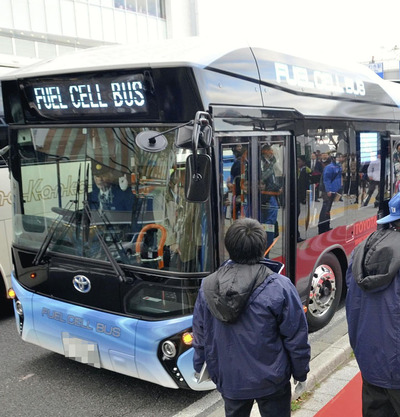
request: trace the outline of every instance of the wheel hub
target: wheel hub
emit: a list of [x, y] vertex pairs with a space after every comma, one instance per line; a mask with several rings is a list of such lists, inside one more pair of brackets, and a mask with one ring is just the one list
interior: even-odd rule
[[336, 296], [336, 282], [335, 275], [331, 267], [327, 265], [319, 265], [314, 272], [311, 284], [309, 305], [308, 308], [309, 313], [316, 317], [320, 317], [327, 313], [333, 302]]

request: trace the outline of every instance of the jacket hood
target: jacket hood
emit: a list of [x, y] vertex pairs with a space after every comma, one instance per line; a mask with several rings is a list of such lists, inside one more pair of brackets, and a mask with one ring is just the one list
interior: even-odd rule
[[362, 290], [376, 292], [381, 291], [388, 287], [396, 275], [400, 268], [400, 235], [398, 231], [387, 229], [376, 231], [371, 235], [355, 249], [352, 271], [354, 278], [356, 282]]
[[253, 292], [273, 271], [264, 263], [259, 263], [254, 265], [238, 264], [230, 261], [223, 265], [215, 272], [204, 279], [202, 287], [207, 305], [214, 317], [223, 322], [233, 323], [237, 320], [246, 305], [249, 298]]

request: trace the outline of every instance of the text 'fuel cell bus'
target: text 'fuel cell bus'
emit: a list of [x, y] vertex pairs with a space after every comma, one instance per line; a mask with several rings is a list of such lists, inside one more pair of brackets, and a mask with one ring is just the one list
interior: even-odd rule
[[386, 82], [362, 66], [339, 68], [245, 44], [219, 45], [195, 38], [149, 45], [102, 47], [59, 58], [16, 71], [2, 80], [5, 115], [9, 130], [13, 212], [13, 283], [16, 325], [22, 339], [79, 361], [169, 387], [205, 390], [213, 388], [211, 381], [197, 384], [192, 365], [191, 316], [201, 280], [229, 257], [223, 244], [226, 230], [237, 217], [253, 217], [262, 223], [268, 236], [267, 257], [285, 264], [284, 272], [294, 283], [306, 308], [310, 330], [320, 329], [330, 321], [344, 291], [343, 281], [349, 253], [376, 227], [376, 215], [385, 211], [396, 182], [392, 153], [399, 138], [400, 86]]

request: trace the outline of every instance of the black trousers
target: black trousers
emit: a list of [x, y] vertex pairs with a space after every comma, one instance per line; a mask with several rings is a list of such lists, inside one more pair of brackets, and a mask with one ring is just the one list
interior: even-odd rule
[[223, 397], [225, 405], [225, 417], [249, 417], [255, 400], [257, 401], [261, 417], [290, 417], [291, 409], [291, 386], [289, 382], [284, 388], [273, 394], [263, 397], [254, 399], [238, 400], [229, 399], [225, 397]]
[[328, 196], [326, 192], [322, 192], [322, 196], [323, 202], [321, 209], [319, 218], [318, 227], [319, 234], [321, 234], [330, 230], [331, 230], [330, 223], [331, 218], [330, 215], [331, 208], [336, 195], [335, 193], [332, 193], [330, 197]]
[[369, 383], [363, 378], [362, 397], [362, 401], [363, 417], [400, 417], [400, 390], [392, 389], [387, 389], [376, 386]]

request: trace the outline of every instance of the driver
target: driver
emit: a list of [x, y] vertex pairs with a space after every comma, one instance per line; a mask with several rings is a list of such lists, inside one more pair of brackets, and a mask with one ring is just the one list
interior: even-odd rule
[[90, 192], [88, 197], [89, 205], [92, 208], [103, 210], [131, 211], [134, 198], [131, 189], [128, 185], [126, 175], [122, 176], [118, 181], [115, 171], [105, 165], [93, 160], [92, 165], [93, 183], [92, 192]]

